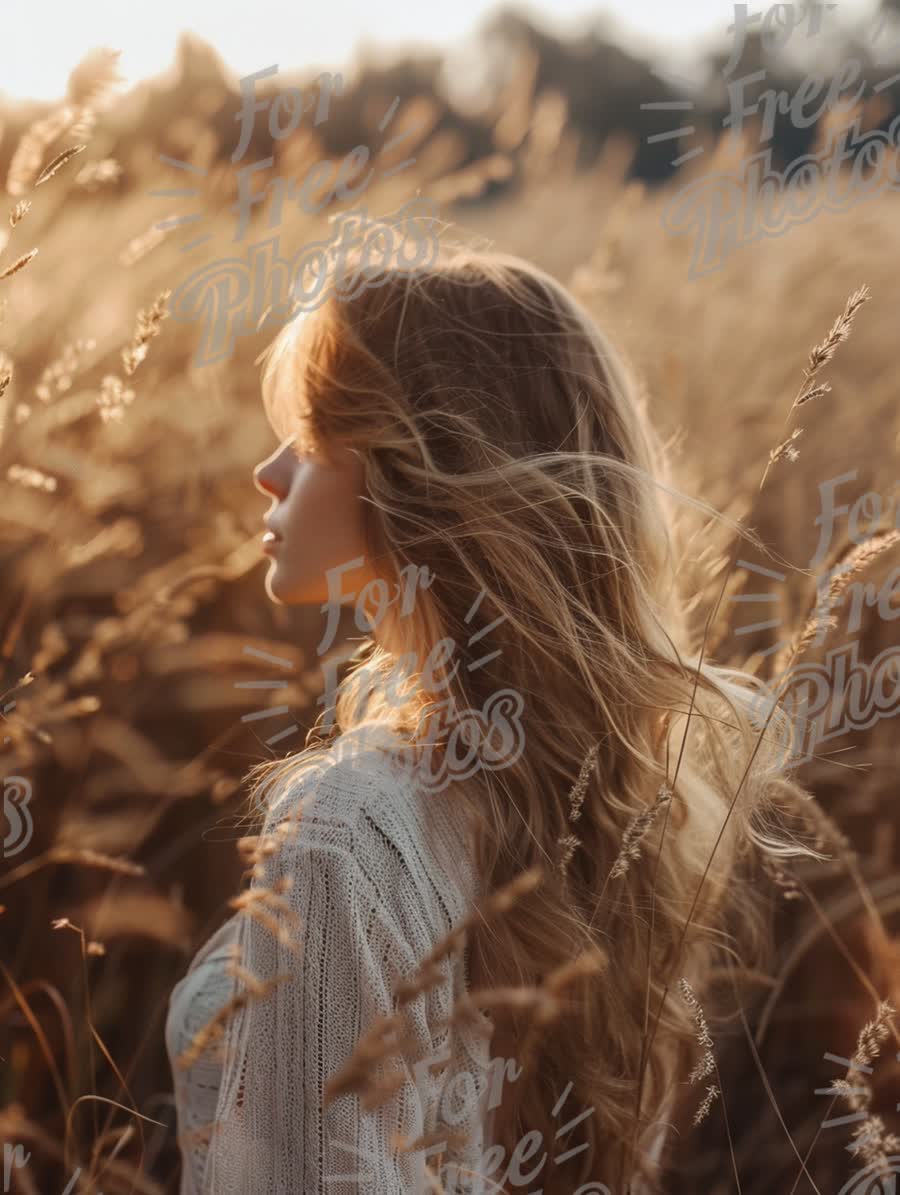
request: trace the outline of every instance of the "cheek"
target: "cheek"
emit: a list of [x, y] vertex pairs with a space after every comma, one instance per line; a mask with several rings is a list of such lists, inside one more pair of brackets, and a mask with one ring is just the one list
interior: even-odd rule
[[339, 560], [354, 556], [364, 549], [363, 503], [343, 476], [326, 475], [312, 475], [304, 480], [298, 491], [296, 509], [291, 512], [291, 535], [296, 546], [317, 557], [331, 556], [346, 549], [348, 556]]
[[[286, 572], [286, 582], [297, 590], [298, 600], [324, 602], [329, 597], [328, 570], [340, 570], [339, 578], [331, 581], [345, 594], [357, 593], [371, 576], [364, 527], [365, 509], [352, 478], [339, 473], [310, 471], [298, 483], [290, 501], [289, 517], [284, 527], [285, 537], [280, 549], [279, 568]], [[362, 556], [362, 566], [349, 571], [341, 567]]]

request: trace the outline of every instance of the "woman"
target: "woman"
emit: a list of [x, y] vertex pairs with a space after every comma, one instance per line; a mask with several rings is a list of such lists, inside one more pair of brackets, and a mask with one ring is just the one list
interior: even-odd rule
[[257, 486], [270, 497], [267, 589], [274, 602], [321, 604], [333, 636], [336, 610], [368, 634], [338, 693], [328, 733], [297, 756], [262, 766], [256, 779], [267, 809], [252, 880], [235, 915], [203, 950], [173, 995], [168, 1025], [184, 1162], [182, 1191], [257, 1195], [496, 1191], [595, 1192], [656, 1190], [667, 1124], [690, 1068], [695, 1010], [676, 994], [681, 976], [703, 1000], [716, 950], [736, 923], [755, 929], [748, 867], [767, 852], [800, 850], [774, 833], [775, 794], [787, 794], [785, 728], [776, 716], [761, 737], [753, 719], [754, 680], [703, 663], [687, 638], [672, 498], [661, 451], [620, 357], [579, 304], [549, 275], [511, 255], [444, 249], [427, 269], [366, 276], [352, 260], [329, 302], [285, 327], [270, 350], [262, 388], [270, 420], [284, 443], [256, 472]]

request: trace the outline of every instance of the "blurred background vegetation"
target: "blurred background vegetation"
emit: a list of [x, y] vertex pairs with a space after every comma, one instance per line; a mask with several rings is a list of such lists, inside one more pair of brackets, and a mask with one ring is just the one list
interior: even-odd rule
[[[196, 947], [224, 917], [243, 872], [244, 774], [256, 760], [301, 747], [322, 692], [318, 612], [272, 606], [264, 595], [259, 536], [267, 502], [252, 488], [251, 468], [276, 446], [260, 407], [256, 358], [272, 331], [242, 337], [230, 359], [198, 369], [192, 360], [199, 327], [165, 317], [166, 298], [201, 261], [234, 253], [238, 80], [204, 41], [185, 33], [168, 74], [123, 92], [115, 83], [115, 56], [98, 49], [75, 68], [59, 103], [6, 103], [0, 112], [0, 174], [10, 217], [1, 228], [0, 284], [2, 631], [4, 771], [32, 784], [33, 840], [0, 870], [2, 969], [0, 1036], [0, 1142], [25, 1142], [32, 1160], [12, 1174], [13, 1190], [55, 1192], [82, 1166], [81, 1191], [177, 1191], [171, 1082], [161, 1036], [168, 994]], [[434, 200], [454, 236], [524, 255], [566, 281], [630, 356], [654, 416], [672, 441], [679, 484], [757, 530], [771, 553], [751, 560], [785, 575], [783, 582], [743, 569], [732, 576], [715, 634], [717, 660], [767, 670], [766, 648], [803, 620], [816, 590], [807, 566], [816, 548], [820, 482], [856, 470], [841, 496], [884, 495], [884, 528], [894, 524], [899, 423], [894, 355], [900, 210], [890, 191], [734, 250], [715, 273], [689, 276], [690, 244], [665, 232], [660, 215], [680, 184], [724, 162], [724, 43], [710, 53], [690, 90], [597, 31], [566, 38], [508, 7], [482, 25], [483, 83], [464, 103], [451, 97], [443, 52], [356, 63], [326, 123], [273, 141], [261, 116], [244, 161], [273, 156], [276, 176], [299, 179], [314, 162], [379, 144], [378, 122], [399, 96], [398, 128], [417, 128], [412, 166], [366, 192], [369, 211], [388, 214], [417, 192]], [[761, 981], [761, 1002], [717, 1037], [728, 1119], [743, 1192], [836, 1192], [860, 1165], [847, 1151], [852, 1125], [819, 1130], [830, 1101], [815, 1091], [842, 1074], [823, 1055], [849, 1056], [877, 997], [897, 998], [896, 722], [886, 719], [827, 744], [801, 775], [847, 838], [847, 846], [805, 877], [801, 899], [772, 901], [779, 948], [775, 981]], [[759, 489], [771, 448], [781, 441], [808, 356], [861, 285], [872, 293], [824, 374], [833, 389], [803, 413], [797, 460], [781, 459]], [[685, 1124], [666, 1188], [671, 1193], [735, 1191], [721, 1104], [698, 1131]], [[794, 95], [808, 71], [825, 68], [814, 40], [800, 57], [771, 54], [751, 35], [739, 67]], [[722, 585], [726, 543], [699, 526], [686, 569], [697, 575], [699, 621]], [[833, 636], [857, 640], [866, 661], [897, 641], [895, 623], [868, 609], [857, 633], [840, 624]], [[772, 162], [782, 168], [816, 144], [821, 128], [797, 129], [786, 114], [776, 120]], [[866, 41], [849, 37], [828, 52], [828, 71], [856, 55], [872, 85], [893, 73]], [[863, 96], [862, 127], [886, 129], [900, 108], [900, 82]], [[893, 1125], [898, 1072], [890, 1044], [871, 1078], [877, 1110]], [[312, 219], [293, 205], [279, 231], [293, 248], [326, 237], [329, 210]], [[175, 203], [150, 193], [185, 183], [160, 154], [190, 163], [199, 198]], [[642, 104], [690, 100], [692, 132], [680, 141], [651, 139], [673, 128], [673, 114]], [[260, 94], [315, 83], [301, 67], [283, 71]], [[772, 591], [760, 628], [734, 596]], [[897, 551], [876, 558], [862, 579], [884, 586]], [[202, 226], [157, 227], [200, 204]], [[244, 244], [263, 236], [268, 212], [260, 204]], [[885, 47], [900, 22], [894, 4], [883, 9]], [[199, 229], [212, 235], [200, 254], [181, 251]], [[672, 161], [694, 145], [707, 152], [679, 171]], [[277, 677], [289, 684], [276, 692], [240, 686]]]

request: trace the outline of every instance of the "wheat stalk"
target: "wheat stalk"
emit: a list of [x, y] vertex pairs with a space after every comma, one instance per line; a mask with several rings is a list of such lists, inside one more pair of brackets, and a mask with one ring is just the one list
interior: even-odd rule
[[777, 655], [773, 666], [774, 676], [779, 677], [788, 665], [798, 658], [823, 631], [835, 628], [836, 618], [829, 612], [854, 579], [858, 576], [875, 560], [900, 541], [900, 531], [893, 530], [872, 535], [864, 542], [849, 549], [829, 571], [831, 575], [827, 589], [808, 612], [800, 629]]
[[686, 978], [682, 977], [678, 984], [682, 998], [689, 1008], [695, 1023], [695, 1036], [703, 1051], [700, 1059], [691, 1071], [688, 1081], [693, 1085], [713, 1075], [717, 1078], [717, 1083], [708, 1087], [706, 1096], [694, 1115], [694, 1126], [699, 1125], [708, 1113], [714, 1100], [721, 1097], [721, 1084], [718, 1078], [718, 1071], [714, 1051], [714, 1045], [702, 1007], [692, 987]]
[[887, 1001], [878, 1003], [874, 1019], [865, 1024], [858, 1037], [856, 1049], [847, 1070], [853, 1072], [852, 1084], [848, 1079], [833, 1080], [829, 1092], [847, 1102], [855, 1115], [851, 1118], [858, 1122], [853, 1131], [853, 1141], [847, 1148], [855, 1155], [860, 1155], [870, 1164], [876, 1164], [889, 1172], [887, 1155], [900, 1152], [900, 1137], [887, 1131], [883, 1119], [871, 1113], [872, 1089], [864, 1076], [871, 1071], [871, 1064], [879, 1055], [882, 1044], [891, 1033], [893, 1017], [897, 1014]]
[[610, 873], [610, 879], [620, 878], [627, 873], [632, 862], [638, 861], [641, 856], [641, 843], [655, 823], [660, 811], [668, 805], [673, 795], [672, 789], [664, 782], [660, 787], [653, 804], [632, 818], [625, 830], [620, 851]]
[[[856, 313], [871, 296], [869, 288], [865, 284], [850, 295], [841, 314], [837, 318], [825, 338], [811, 350], [801, 386], [792, 403], [784, 422], [784, 427], [796, 409], [809, 403], [829, 392], [832, 388], [826, 383], [812, 385], [823, 365], [831, 360], [840, 344], [848, 339]], [[784, 455], [789, 455], [789, 449], [796, 437], [789, 437], [770, 455], [758, 487], [762, 490], [772, 465]]]
[[70, 159], [85, 149], [87, 145], [81, 144], [62, 151], [41, 171], [34, 184], [35, 188], [42, 185], [56, 175]]
[[38, 247], [33, 249], [24, 254], [13, 263], [0, 273], [0, 281], [15, 274], [28, 265], [38, 253]]

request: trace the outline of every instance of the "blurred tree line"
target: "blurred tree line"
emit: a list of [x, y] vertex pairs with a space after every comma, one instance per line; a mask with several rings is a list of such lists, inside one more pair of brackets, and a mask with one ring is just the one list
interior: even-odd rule
[[[378, 122], [396, 96], [402, 113], [410, 106], [427, 117], [415, 150], [421, 154], [435, 138], [452, 147], [459, 171], [497, 155], [508, 155], [511, 169], [497, 172], [475, 197], [516, 186], [516, 161], [533, 135], [535, 104], [552, 97], [557, 125], [577, 140], [577, 165], [590, 165], [612, 134], [628, 136], [635, 146], [629, 176], [653, 184], [665, 181], [678, 170], [677, 161], [703, 138], [721, 134], [730, 109], [724, 71], [735, 42], [726, 22], [735, 20], [735, 5], [723, 10], [720, 44], [703, 57], [693, 79], [673, 79], [663, 62], [654, 63], [616, 44], [602, 14], [580, 34], [561, 38], [512, 5], [494, 10], [470, 41], [471, 64], [435, 53], [398, 56], [387, 62], [361, 52], [352, 67], [331, 66], [344, 77], [344, 91], [315, 133], [325, 155], [341, 156], [360, 143], [378, 149]], [[185, 155], [186, 146], [210, 168], [218, 163], [231, 171], [230, 157], [238, 141], [239, 86], [211, 46], [191, 33], [181, 35], [172, 69], [126, 93], [105, 122], [105, 151], [125, 167], [117, 186], [139, 186], [150, 137], [152, 157]], [[866, 129], [887, 128], [900, 106], [900, 77], [891, 81], [900, 59], [881, 64], [900, 28], [900, 0], [883, 0], [880, 11], [858, 28], [824, 26], [812, 37], [798, 25], [788, 45], [767, 48], [758, 27], [748, 32], [730, 78], [762, 71], [763, 78], [744, 89], [747, 104], [769, 89], [796, 96], [805, 77], [815, 72], [823, 76], [821, 95], [852, 59], [860, 63]], [[771, 145], [774, 165], [782, 169], [814, 144], [818, 122], [801, 129], [783, 109], [776, 114]], [[0, 110], [0, 169], [4, 176], [21, 133], [54, 106], [7, 102]], [[256, 85], [260, 99], [291, 87], [308, 88], [322, 71], [284, 70]], [[477, 96], [464, 105], [454, 99], [447, 74], [475, 64], [481, 84]], [[280, 154], [261, 112], [244, 163]], [[673, 101], [686, 105], [681, 113], [647, 106]], [[804, 5], [761, 6], [802, 11]], [[197, 145], [197, 122], [203, 127], [202, 145]], [[678, 137], [664, 137], [680, 127], [687, 130]], [[806, 108], [821, 106], [814, 94]]]

